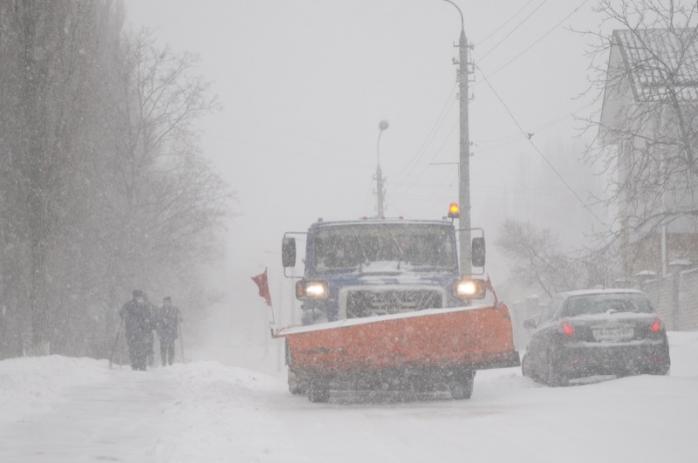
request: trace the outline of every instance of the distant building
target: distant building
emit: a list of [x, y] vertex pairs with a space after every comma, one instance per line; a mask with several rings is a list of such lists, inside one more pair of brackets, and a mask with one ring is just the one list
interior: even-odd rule
[[665, 222], [661, 213], [668, 211], [698, 210], [698, 185], [695, 174], [677, 167], [677, 155], [686, 156], [690, 159], [693, 148], [698, 151], [698, 33], [693, 29], [648, 29], [644, 30], [615, 30], [612, 35], [609, 60], [607, 69], [599, 136], [606, 149], [615, 151], [617, 180], [624, 190], [616, 205], [621, 228], [623, 265], [626, 277], [647, 269], [661, 275], [667, 272], [667, 263], [675, 259], [687, 259], [698, 263], [698, 222], [696, 216], [684, 215]]

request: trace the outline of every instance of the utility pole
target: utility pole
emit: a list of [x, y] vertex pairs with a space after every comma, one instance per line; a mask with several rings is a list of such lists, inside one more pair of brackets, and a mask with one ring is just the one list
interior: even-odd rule
[[377, 164], [375, 178], [376, 184], [377, 206], [377, 217], [381, 219], [385, 218], [384, 210], [385, 192], [384, 183], [385, 179], [382, 174], [382, 170], [380, 166], [380, 143], [383, 133], [389, 126], [388, 121], [383, 120], [378, 124], [379, 131], [376, 148], [377, 158]]
[[469, 73], [468, 42], [465, 34], [463, 13], [459, 6], [451, 0], [443, 0], [455, 7], [459, 13], [461, 21], [461, 30], [458, 45], [459, 53], [457, 77], [459, 88], [460, 118], [459, 183], [459, 204], [460, 208], [459, 229], [459, 244], [460, 270], [463, 275], [468, 275], [472, 274], [471, 255], [471, 215], [470, 192], [470, 151], [468, 107], [469, 103]]
[[377, 207], [377, 217], [381, 219], [385, 218], [384, 209], [385, 192], [384, 185], [384, 179], [380, 165], [377, 165], [375, 177], [376, 183]]

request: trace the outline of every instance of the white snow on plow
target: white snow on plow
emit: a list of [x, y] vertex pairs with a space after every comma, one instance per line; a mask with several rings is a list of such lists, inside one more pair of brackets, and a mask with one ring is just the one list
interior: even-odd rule
[[492, 304], [486, 305], [477, 305], [443, 309], [439, 308], [435, 309], [428, 309], [403, 313], [349, 319], [304, 326], [297, 326], [277, 329], [273, 330], [274, 337], [283, 337], [288, 335], [302, 333], [353, 326], [370, 324], [393, 320], [415, 318], [452, 313], [469, 311], [490, 308], [494, 308]]

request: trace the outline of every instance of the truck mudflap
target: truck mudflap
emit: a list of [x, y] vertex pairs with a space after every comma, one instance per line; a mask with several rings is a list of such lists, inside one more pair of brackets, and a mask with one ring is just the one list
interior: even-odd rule
[[519, 365], [519, 356], [514, 347], [511, 320], [508, 307], [501, 303], [487, 306], [472, 306], [443, 309], [431, 309], [408, 313], [366, 318], [351, 319], [309, 326], [285, 328], [273, 332], [274, 337], [285, 337], [287, 344], [287, 360], [291, 369], [306, 377], [329, 378], [405, 371], [471, 371], [479, 369], [511, 367]]

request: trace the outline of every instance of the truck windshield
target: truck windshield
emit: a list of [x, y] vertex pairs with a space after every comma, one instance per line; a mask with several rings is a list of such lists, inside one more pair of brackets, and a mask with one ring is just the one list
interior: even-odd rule
[[452, 227], [428, 224], [358, 224], [354, 225], [331, 226], [319, 229], [315, 236], [315, 266], [317, 271], [325, 271], [353, 269], [378, 263], [391, 262], [401, 266], [409, 267], [453, 269], [457, 267], [454, 233]]

